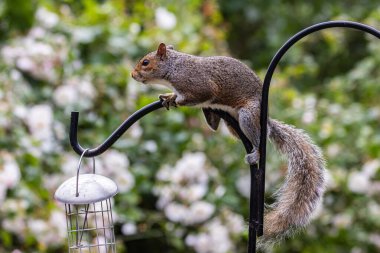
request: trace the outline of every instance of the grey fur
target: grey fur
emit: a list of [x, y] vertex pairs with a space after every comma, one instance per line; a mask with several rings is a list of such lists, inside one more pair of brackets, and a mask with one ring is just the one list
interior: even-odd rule
[[[204, 108], [206, 118], [209, 124], [213, 129], [217, 128], [220, 119], [209, 114], [207, 108], [224, 110], [232, 115], [238, 122], [243, 132], [252, 143], [254, 147], [251, 154], [247, 155], [246, 159], [250, 164], [257, 163], [259, 158], [258, 153], [260, 126], [260, 107], [262, 88], [262, 83], [254, 72], [238, 60], [225, 56], [202, 57], [195, 56], [175, 51], [168, 47], [160, 47], [160, 53], [154, 52], [148, 54], [141, 60], [132, 73], [133, 78], [144, 83], [162, 83], [173, 89], [175, 96], [169, 96], [171, 100], [169, 104], [196, 106]], [[268, 122], [269, 137], [281, 153], [285, 154], [288, 158], [288, 172], [283, 185], [276, 193], [276, 202], [267, 209], [264, 219], [264, 236], [258, 241], [262, 245], [267, 245], [288, 236], [297, 228], [301, 228], [307, 225], [317, 205], [321, 202], [325, 184], [325, 164], [320, 150], [303, 131], [270, 118]], [[141, 63], [145, 59], [151, 60], [152, 66], [145, 70]], [[230, 131], [235, 135], [234, 131]]]

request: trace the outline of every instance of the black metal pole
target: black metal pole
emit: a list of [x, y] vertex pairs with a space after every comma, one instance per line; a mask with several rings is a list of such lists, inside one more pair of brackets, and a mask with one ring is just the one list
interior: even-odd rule
[[[370, 26], [356, 22], [346, 21], [331, 21], [319, 23], [304, 29], [293, 36], [280, 48], [272, 59], [267, 71], [264, 81], [263, 86], [261, 105], [260, 124], [261, 127], [259, 151], [260, 155], [259, 168], [261, 178], [257, 181], [260, 183], [258, 208], [260, 208], [259, 213], [259, 224], [263, 224], [264, 202], [265, 180], [266, 151], [267, 130], [268, 108], [268, 97], [271, 80], [274, 72], [280, 60], [289, 49], [292, 46], [301, 39], [310, 34], [324, 29], [341, 27], [350, 28], [366, 32], [380, 39], [380, 31]], [[263, 235], [263, 226], [261, 226], [258, 232], [258, 236]]]
[[[258, 204], [259, 198], [259, 186], [262, 184], [258, 181], [264, 179], [260, 175], [257, 164], [255, 165], [250, 165], [250, 193], [249, 216], [248, 239], [248, 253], [256, 253], [256, 240], [257, 234], [260, 228], [259, 220], [259, 216], [258, 216], [260, 208]], [[212, 110], [215, 112], [232, 127], [238, 135], [244, 146], [247, 154], [248, 154], [252, 151], [253, 145], [244, 134], [240, 128], [238, 121], [229, 114], [223, 111], [219, 110]]]

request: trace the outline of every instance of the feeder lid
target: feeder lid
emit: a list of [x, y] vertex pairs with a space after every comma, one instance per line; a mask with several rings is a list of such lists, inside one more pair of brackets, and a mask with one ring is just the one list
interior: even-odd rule
[[94, 174], [79, 174], [78, 188], [79, 196], [76, 196], [77, 179], [76, 175], [62, 183], [56, 191], [54, 197], [57, 200], [63, 203], [70, 204], [86, 204], [98, 202], [105, 200], [112, 197], [118, 193], [118, 188], [115, 182], [108, 178], [100, 175]]

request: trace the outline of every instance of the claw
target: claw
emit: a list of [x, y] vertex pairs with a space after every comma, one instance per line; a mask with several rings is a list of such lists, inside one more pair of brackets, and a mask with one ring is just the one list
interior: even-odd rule
[[258, 150], [256, 150], [251, 153], [246, 155], [245, 158], [246, 163], [250, 164], [251, 165], [258, 164], [259, 160], [259, 154]]
[[172, 105], [172, 107], [177, 107], [177, 105], [175, 101], [177, 97], [177, 95], [173, 93], [166, 93], [168, 94], [163, 94], [159, 95], [159, 99], [162, 101], [162, 104], [168, 111]]

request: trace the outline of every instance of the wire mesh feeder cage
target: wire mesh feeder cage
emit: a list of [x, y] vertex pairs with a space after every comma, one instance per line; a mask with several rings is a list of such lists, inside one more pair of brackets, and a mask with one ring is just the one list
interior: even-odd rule
[[69, 179], [60, 185], [55, 194], [55, 199], [65, 204], [68, 239], [68, 248], [69, 252], [83, 252], [116, 253], [116, 246], [113, 221], [111, 200], [113, 196], [117, 194], [118, 190], [117, 185], [110, 178], [95, 174], [95, 160], [93, 160], [93, 174], [79, 174], [82, 159], [87, 150], [85, 150], [80, 158], [77, 170], [77, 176]]

